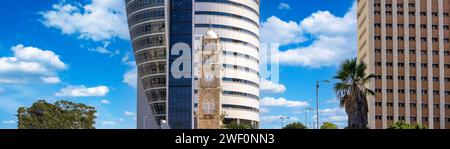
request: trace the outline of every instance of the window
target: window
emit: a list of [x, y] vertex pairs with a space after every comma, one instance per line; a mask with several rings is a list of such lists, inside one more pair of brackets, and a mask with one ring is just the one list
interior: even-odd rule
[[428, 108], [428, 104], [427, 103], [423, 103], [422, 106], [422, 108]]
[[398, 89], [398, 93], [400, 94], [404, 94], [405, 92], [405, 90], [403, 89]]
[[386, 66], [391, 67], [393, 66], [393, 63], [391, 62], [386, 62]]
[[393, 120], [395, 118], [392, 116], [387, 116], [387, 120]]
[[444, 27], [444, 30], [449, 30], [450, 29], [449, 25], [444, 25], [443, 29]]
[[409, 50], [409, 54], [416, 54], [416, 50], [412, 49], [413, 50]]
[[376, 3], [375, 2], [374, 7], [381, 7], [381, 4], [380, 3]]
[[393, 80], [393, 76], [391, 75], [387, 75], [386, 78], [388, 80]]
[[404, 12], [403, 14], [403, 11], [398, 11], [397, 14], [399, 16], [403, 16]]
[[404, 28], [404, 24], [398, 24], [398, 26], [397, 24], [398, 28]]
[[427, 50], [421, 50], [421, 54], [424, 55], [428, 54], [427, 53]]
[[446, 77], [445, 80], [446, 82], [450, 82], [450, 78]]
[[425, 76], [423, 77], [421, 77], [422, 82], [423, 81], [427, 81], [429, 79]]
[[398, 3], [397, 6], [399, 8], [403, 8], [404, 4], [402, 3]]
[[414, 67], [416, 67], [416, 63], [410, 63], [410, 67], [416, 68]]
[[382, 106], [382, 102], [375, 102], [375, 106], [381, 107]]
[[400, 62], [402, 63], [398, 63], [398, 67], [404, 67], [404, 63]]
[[444, 64], [444, 66], [446, 69], [450, 69], [450, 64]]
[[415, 12], [414, 11], [410, 11], [409, 14], [409, 16], [415, 16]]
[[375, 49], [375, 51], [374, 49], [375, 53], [381, 53], [381, 49]]
[[392, 16], [392, 11], [386, 11], [386, 16]]
[[436, 50], [431, 51], [433, 52], [433, 55], [439, 55], [439, 52]]
[[381, 36], [375, 36], [374, 39], [377, 40], [381, 40]]
[[421, 68], [427, 68], [427, 63], [422, 63], [421, 66]]
[[450, 55], [450, 51], [444, 51], [444, 55]]
[[439, 91], [438, 90], [434, 90], [433, 93], [433, 95], [439, 95]]
[[428, 94], [428, 91], [426, 90], [422, 90], [421, 93], [424, 94]]
[[438, 25], [432, 25], [432, 29], [437, 30], [438, 29]]
[[435, 82], [439, 82], [439, 78], [437, 77], [433, 77], [433, 81]]
[[405, 103], [398, 103], [398, 106], [401, 107], [405, 107]]
[[375, 23], [374, 26], [376, 28], [381, 28], [381, 24], [379, 23]]
[[416, 28], [415, 24], [409, 24], [409, 28], [414, 29]]
[[439, 65], [437, 64], [432, 64], [433, 68], [439, 68]]
[[432, 42], [438, 42], [438, 38], [433, 37], [432, 40]]
[[416, 121], [417, 119], [415, 116], [411, 116], [410, 119], [412, 121]]
[[380, 120], [382, 119], [382, 116], [378, 115], [377, 116], [376, 114], [375, 119]]
[[381, 15], [381, 12], [379, 11], [374, 11], [374, 14], [377, 15]]
[[420, 27], [422, 29], [427, 29], [427, 25], [425, 24], [421, 24]]
[[427, 13], [425, 12], [420, 12], [420, 15], [423, 16], [427, 16]]
[[375, 62], [375, 66], [381, 66], [381, 62]]
[[392, 28], [392, 24], [386, 24], [386, 28]]
[[446, 109], [450, 109], [450, 104], [446, 104], [445, 107]]
[[415, 4], [414, 3], [410, 3], [409, 2], [408, 7], [414, 8], [415, 6]]
[[435, 104], [434, 103], [433, 108], [439, 109], [440, 108], [440, 104]]
[[385, 4], [386, 8], [392, 8], [392, 4]]
[[414, 37], [409, 37], [410, 42], [411, 41], [415, 41], [417, 39]]
[[404, 50], [402, 49], [398, 49], [398, 54], [404, 54]]
[[404, 37], [403, 36], [399, 36], [398, 39], [400, 41], [404, 41]]
[[392, 40], [393, 39], [392, 36], [386, 36], [386, 40]]
[[428, 117], [422, 117], [422, 121], [427, 122], [428, 121]]
[[410, 76], [410, 80], [416, 80], [416, 77], [414, 76]]
[[386, 49], [386, 53], [391, 54], [393, 53], [393, 50], [391, 49]]
[[449, 13], [448, 12], [444, 12], [443, 15], [445, 17], [449, 17]]
[[423, 42], [427, 42], [427, 38], [425, 37], [421, 37], [421, 41]]
[[394, 104], [391, 102], [387, 102], [387, 106], [389, 107], [393, 107]]
[[376, 75], [374, 78], [377, 80], [381, 80], [382, 78], [382, 76], [380, 75]]
[[393, 93], [393, 89], [387, 89], [386, 92], [389, 93]]
[[405, 77], [403, 76], [398, 76], [398, 80], [405, 80]]
[[414, 89], [410, 89], [410, 93], [412, 94], [416, 94], [416, 90]]
[[383, 91], [379, 88], [378, 88], [376, 89], [375, 90], [376, 93], [381, 93]]
[[410, 103], [410, 107], [415, 107], [413, 108], [417, 107], [417, 104], [416, 103]]
[[444, 42], [447, 43], [449, 43], [450, 41], [450, 39], [448, 38], [444, 38]]
[[438, 16], [438, 12], [432, 12], [432, 16], [436, 16], [437, 17]]

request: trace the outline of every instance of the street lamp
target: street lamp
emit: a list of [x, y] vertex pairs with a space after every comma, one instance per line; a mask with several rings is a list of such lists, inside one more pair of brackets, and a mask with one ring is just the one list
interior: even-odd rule
[[308, 116], [307, 115], [308, 111], [312, 111], [313, 109], [309, 107], [307, 108], [305, 108], [305, 125], [308, 129]]
[[281, 129], [282, 129], [284, 125], [283, 121], [284, 123], [284, 120], [288, 120], [290, 118], [288, 117], [281, 116], [280, 118], [281, 120]]
[[145, 117], [144, 115], [143, 124], [143, 129], [146, 129], [146, 121], [148, 117], [147, 114]]
[[318, 102], [319, 98], [318, 100], [319, 96], [318, 98], [319, 90], [319, 83], [328, 83], [331, 81], [327, 80], [323, 80], [321, 81], [316, 81], [316, 123], [317, 121], [316, 125], [316, 129], [319, 129], [319, 123], [320, 125], [319, 120], [319, 100]]

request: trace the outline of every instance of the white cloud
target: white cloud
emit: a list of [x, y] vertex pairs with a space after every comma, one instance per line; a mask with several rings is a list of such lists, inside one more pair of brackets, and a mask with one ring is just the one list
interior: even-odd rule
[[134, 116], [136, 114], [134, 113], [129, 111], [125, 111], [124, 114], [126, 116]]
[[261, 107], [260, 108], [260, 113], [269, 113], [270, 111], [270, 109], [269, 108]]
[[123, 83], [125, 83], [131, 87], [136, 88], [137, 88], [137, 69], [133, 69], [128, 71], [124, 74], [123, 79]]
[[101, 86], [88, 88], [82, 85], [80, 86], [69, 86], [65, 88], [62, 88], [59, 92], [55, 93], [55, 96], [60, 97], [83, 97], [100, 96], [104, 96], [109, 92], [109, 88], [106, 86]]
[[267, 80], [263, 78], [261, 78], [260, 81], [260, 89], [263, 91], [271, 92], [276, 93], [281, 93], [286, 91], [286, 87], [282, 84], [275, 83], [271, 81]]
[[343, 108], [337, 107], [335, 107], [333, 108], [319, 109], [319, 113], [322, 115], [330, 116], [331, 115], [340, 115], [345, 114], [345, 110]]
[[112, 121], [104, 121], [100, 124], [105, 125], [116, 125], [116, 122]]
[[61, 82], [60, 78], [58, 77], [41, 77], [41, 79], [44, 83], [51, 84], [57, 84]]
[[293, 21], [286, 22], [275, 16], [273, 16], [269, 18], [266, 21], [261, 24], [261, 42], [264, 43], [279, 43], [282, 45], [292, 44], [299, 43], [305, 40], [301, 32], [300, 26], [297, 22]]
[[329, 116], [324, 119], [323, 118], [323, 122], [344, 122], [348, 120], [347, 116], [345, 115], [332, 115], [334, 116]]
[[53, 5], [52, 9], [41, 13], [43, 19], [43, 23], [46, 27], [59, 29], [64, 34], [70, 35], [74, 34], [79, 36], [79, 38], [92, 40], [95, 41], [107, 40], [115, 38], [125, 39], [129, 39], [128, 27], [127, 25], [124, 2], [120, 0], [93, 0], [88, 4], [84, 4], [62, 0], [60, 3]]
[[261, 106], [272, 107], [304, 107], [309, 105], [308, 103], [304, 101], [300, 101], [288, 100], [282, 97], [277, 99], [278, 98], [270, 97], [263, 97], [265, 98], [261, 99]]
[[14, 120], [6, 120], [1, 122], [4, 124], [15, 124], [17, 122]]
[[334, 66], [349, 57], [355, 57], [356, 53], [356, 23], [356, 4], [355, 2], [350, 10], [342, 17], [335, 16], [328, 11], [319, 11], [304, 19], [297, 24], [295, 21], [284, 21], [274, 16], [270, 17], [267, 21], [262, 23], [262, 41], [277, 41], [283, 45], [292, 44], [297, 44], [301, 41], [302, 37], [309, 37], [311, 44], [306, 46], [301, 46], [284, 51], [281, 51], [277, 54], [281, 64], [301, 66], [316, 68], [324, 66]]
[[285, 3], [280, 3], [278, 7], [279, 10], [290, 10], [291, 8], [289, 4]]
[[66, 69], [66, 64], [61, 61], [58, 55], [57, 56], [54, 52], [33, 47], [24, 47], [24, 46], [20, 44], [12, 48], [12, 52], [13, 51], [16, 58], [20, 60], [28, 61], [39, 62], [50, 65], [51, 66], [58, 69]]
[[9, 78], [7, 79], [0, 78], [0, 83], [5, 84], [25, 84], [26, 82], [22, 80], [12, 79]]
[[137, 88], [137, 71], [136, 62], [132, 60], [130, 60], [131, 55], [130, 53], [126, 53], [123, 57], [122, 59], [122, 63], [130, 67], [131, 69], [125, 72], [125, 74], [123, 76], [123, 80], [122, 82], [130, 86], [130, 87]]
[[11, 48], [15, 56], [11, 57], [0, 57], [0, 74], [13, 74], [18, 75], [15, 73], [30, 74], [51, 74], [58, 70], [62, 70], [67, 69], [67, 67], [54, 52], [40, 49], [35, 47], [25, 47], [20, 44]]
[[[333, 108], [319, 109], [320, 116], [321, 122], [331, 122], [336, 124], [340, 127], [338, 128], [344, 128], [347, 124], [347, 120], [348, 120], [346, 112], [345, 114], [345, 109], [339, 107], [335, 107]], [[314, 114], [313, 118], [317, 117]]]
[[112, 103], [108, 100], [105, 99], [100, 101], [102, 104], [108, 104]]
[[111, 56], [111, 57], [115, 55], [120, 54], [120, 51], [119, 50], [115, 50], [114, 52], [107, 49], [110, 43], [111, 42], [106, 42], [102, 43], [105, 44], [101, 47], [91, 48], [88, 49], [88, 51], [95, 52], [102, 54], [106, 54]]
[[2, 88], [0, 88], [0, 93], [4, 93], [6, 91]]
[[[281, 115], [276, 115], [278, 116], [261, 116], [260, 120], [262, 121], [260, 122], [269, 123], [281, 123], [281, 117], [282, 117]], [[289, 117], [289, 119], [285, 119], [283, 120], [286, 125], [289, 122], [293, 122], [298, 121], [300, 120], [296, 117]], [[284, 117], [285, 117], [287, 116], [283, 116]]]
[[326, 103], [331, 104], [335, 103], [339, 103], [340, 102], [336, 99], [338, 98], [333, 98], [328, 100], [327, 99]]
[[124, 120], [125, 119], [121, 118], [120, 117], [119, 122], [123, 122]]

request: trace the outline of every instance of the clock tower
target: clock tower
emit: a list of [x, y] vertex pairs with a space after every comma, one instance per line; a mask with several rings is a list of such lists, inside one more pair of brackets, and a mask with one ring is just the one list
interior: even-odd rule
[[221, 53], [220, 44], [220, 39], [218, 35], [210, 28], [202, 38], [201, 53], [201, 65], [199, 73], [198, 105], [197, 120], [197, 129], [220, 129], [222, 124], [222, 109], [221, 98], [222, 92], [221, 81], [222, 75], [221, 77], [222, 66], [220, 62]]

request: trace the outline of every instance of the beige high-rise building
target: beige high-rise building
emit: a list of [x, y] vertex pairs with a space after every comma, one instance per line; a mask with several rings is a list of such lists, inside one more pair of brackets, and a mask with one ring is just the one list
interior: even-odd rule
[[369, 127], [378, 129], [387, 128], [398, 121], [405, 121], [412, 124], [421, 124], [431, 129], [450, 129], [450, 32], [449, 28], [450, 22], [450, 0], [358, 0], [358, 59], [368, 65], [368, 72], [376, 75], [375, 79], [367, 85], [377, 94], [369, 97]]

